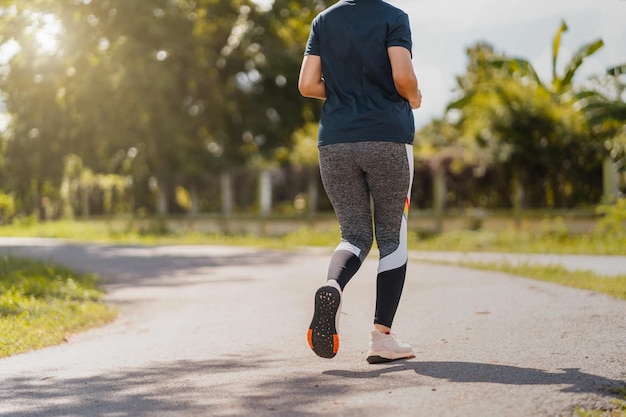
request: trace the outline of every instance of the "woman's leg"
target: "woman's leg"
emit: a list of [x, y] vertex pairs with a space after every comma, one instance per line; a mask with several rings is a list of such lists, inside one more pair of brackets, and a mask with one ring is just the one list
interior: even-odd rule
[[380, 255], [377, 282], [377, 291], [375, 317], [374, 322], [379, 331], [389, 331], [396, 313], [404, 285], [408, 257], [407, 246], [407, 219], [413, 175], [413, 157], [412, 146], [398, 143], [386, 143], [374, 142], [368, 145], [371, 149], [368, 154], [377, 156], [372, 158], [364, 167], [367, 174], [368, 187], [371, 194], [374, 206], [374, 219], [376, 240]]
[[371, 247], [373, 237], [370, 198], [364, 173], [356, 162], [354, 155], [357, 149], [357, 144], [338, 144], [320, 147], [320, 168], [323, 182], [340, 224], [342, 239], [331, 258], [327, 278], [327, 283], [316, 291], [314, 314], [307, 334], [309, 346], [319, 357], [330, 358], [335, 356], [339, 348], [338, 323], [341, 310], [342, 291], [360, 267]]
[[343, 290], [351, 278], [355, 275], [372, 247], [373, 235], [370, 195], [365, 172], [359, 165], [361, 147], [364, 142], [358, 143], [343, 143], [324, 146], [319, 148], [321, 177], [326, 192], [332, 204], [340, 226], [342, 240], [331, 257], [327, 279], [337, 281]]
[[328, 272], [328, 284], [316, 292], [315, 313], [308, 332], [309, 345], [319, 356], [329, 358], [334, 357], [339, 347], [337, 324], [341, 303], [341, 292], [360, 267], [371, 248], [373, 238], [371, 200], [374, 204], [374, 219], [377, 241], [381, 257], [378, 270], [375, 324], [377, 329], [372, 332], [367, 362], [377, 363], [412, 357], [412, 348], [392, 335], [380, 333], [390, 329], [401, 296], [406, 272], [407, 258], [406, 238], [407, 234], [406, 213], [408, 209], [413, 168], [412, 147], [400, 143], [378, 142], [360, 142], [324, 146], [320, 148], [320, 165], [323, 183], [340, 223], [342, 240], [332, 256]]

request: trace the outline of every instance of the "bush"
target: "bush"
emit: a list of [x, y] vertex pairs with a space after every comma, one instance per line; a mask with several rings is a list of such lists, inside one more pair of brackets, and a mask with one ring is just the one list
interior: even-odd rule
[[598, 213], [602, 214], [603, 218], [598, 223], [596, 231], [601, 234], [613, 236], [626, 236], [626, 199], [622, 198], [617, 201], [616, 204], [608, 206], [602, 206], [598, 208]]
[[0, 224], [9, 224], [12, 220], [15, 215], [15, 201], [12, 195], [7, 194], [0, 190]]

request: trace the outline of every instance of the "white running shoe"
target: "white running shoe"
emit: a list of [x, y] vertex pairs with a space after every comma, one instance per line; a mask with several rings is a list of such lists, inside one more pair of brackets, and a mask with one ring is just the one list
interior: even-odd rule
[[317, 290], [315, 296], [315, 306], [314, 315], [307, 334], [308, 343], [312, 350], [319, 356], [325, 358], [333, 358], [338, 351], [339, 347], [338, 327], [341, 310], [341, 304], [342, 292], [341, 288], [337, 282], [333, 280], [329, 280], [326, 284]]
[[375, 364], [385, 363], [397, 360], [411, 358], [415, 357], [411, 346], [401, 340], [393, 333], [381, 333], [376, 330], [372, 330], [369, 345], [369, 351], [367, 359], [368, 363]]

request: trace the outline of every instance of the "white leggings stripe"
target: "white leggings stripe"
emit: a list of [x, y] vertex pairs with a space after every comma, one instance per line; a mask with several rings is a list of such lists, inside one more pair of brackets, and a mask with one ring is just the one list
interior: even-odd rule
[[412, 146], [407, 144], [406, 147], [410, 178], [405, 207], [400, 227], [399, 240], [399, 246], [395, 251], [380, 259], [378, 270], [379, 273], [399, 268], [408, 262], [408, 251], [407, 247], [408, 241], [408, 224], [407, 220], [410, 203], [411, 192], [413, 180], [414, 163], [413, 158], [413, 150]]

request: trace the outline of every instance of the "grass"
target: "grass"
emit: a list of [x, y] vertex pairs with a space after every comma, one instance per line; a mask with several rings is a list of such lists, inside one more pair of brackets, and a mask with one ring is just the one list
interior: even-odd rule
[[621, 255], [626, 255], [626, 233], [607, 234], [601, 233], [574, 234], [567, 232], [556, 233], [549, 230], [532, 231], [527, 229], [509, 229], [496, 232], [483, 230], [476, 231], [462, 230], [452, 231], [439, 235], [428, 237], [415, 237], [409, 246], [415, 250], [438, 250], [500, 252], [517, 253], [545, 253], [570, 254]]
[[559, 265], [534, 265], [526, 263], [518, 264], [514, 264], [505, 261], [497, 262], [460, 261], [453, 264], [471, 268], [503, 272], [547, 282], [555, 283], [572, 287], [606, 294], [616, 298], [626, 300], [626, 274], [615, 276], [608, 276], [597, 274], [591, 271], [581, 270], [572, 271]]
[[93, 274], [79, 274], [61, 266], [9, 256], [0, 256], [0, 358], [60, 343], [69, 338], [73, 333], [110, 322], [115, 316], [116, 312], [101, 302], [103, 293], [98, 287], [98, 277]]
[[[66, 221], [20, 224], [8, 226], [0, 226], [0, 236], [39, 237], [48, 237], [97, 242], [152, 245], [161, 244], [206, 244], [250, 246], [278, 249], [288, 249], [301, 246], [335, 246], [339, 238], [339, 230], [322, 231], [309, 227], [304, 227], [278, 237], [248, 234], [202, 233], [186, 230], [177, 233], [163, 232], [163, 226], [156, 221], [145, 231], [133, 226], [131, 221], [123, 230], [117, 230], [112, 227], [110, 222], [102, 220]], [[467, 230], [457, 230], [438, 235], [431, 235], [410, 231], [409, 248], [415, 250], [488, 251], [495, 252], [626, 255], [626, 231], [608, 232], [599, 229], [597, 233], [577, 234], [569, 233], [559, 221], [547, 223], [539, 230], [532, 230], [528, 228], [502, 230], [497, 232], [486, 230], [471, 231]]]
[[574, 410], [577, 417], [626, 417], [626, 386], [622, 387], [609, 389], [609, 393], [619, 396], [613, 400], [613, 406], [609, 409], [600, 409], [592, 410], [578, 407]]
[[164, 232], [156, 221], [146, 230], [130, 226], [122, 230], [117, 230], [112, 227], [110, 222], [102, 220], [90, 220], [86, 221], [61, 221], [0, 226], [0, 237], [31, 237], [68, 239], [76, 241], [148, 245], [220, 245], [260, 247], [274, 249], [288, 249], [300, 246], [331, 246], [337, 243], [339, 236], [338, 230], [329, 232], [321, 232], [308, 228], [301, 228], [291, 233], [280, 236], [261, 236], [254, 234], [202, 233], [191, 230], [182, 230], [178, 232]]

